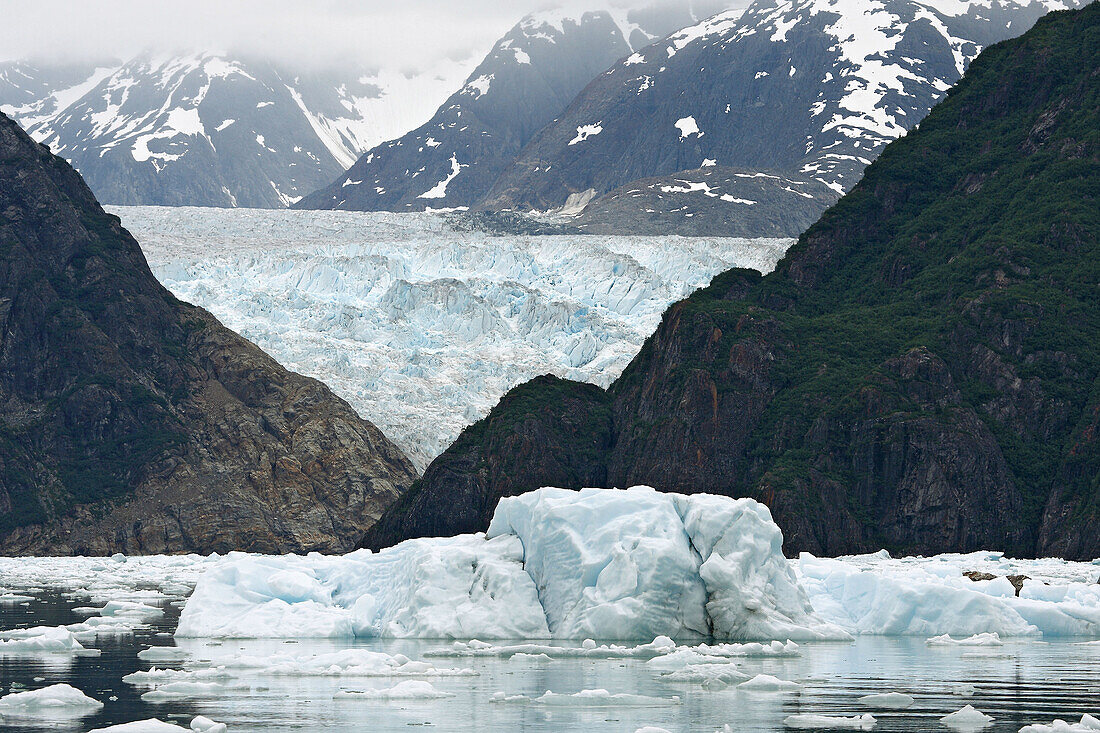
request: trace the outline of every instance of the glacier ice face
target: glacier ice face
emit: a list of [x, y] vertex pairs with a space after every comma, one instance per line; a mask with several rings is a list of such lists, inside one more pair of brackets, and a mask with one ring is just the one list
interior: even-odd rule
[[[749, 499], [659, 493], [647, 486], [625, 490], [547, 488], [501, 501], [487, 535], [413, 539], [374, 554], [364, 549], [342, 557], [260, 557], [234, 553], [205, 573], [181, 615], [177, 637], [348, 637], [639, 639], [656, 637], [696, 637], [711, 633], [722, 638], [849, 639], [843, 630], [817, 619], [780, 551], [781, 540], [766, 508]], [[755, 653], [746, 646], [714, 647], [700, 653], [719, 657]], [[671, 640], [658, 638], [653, 645], [668, 653]], [[583, 648], [596, 654], [601, 647], [588, 640]], [[759, 653], [789, 653], [785, 646]], [[744, 586], [736, 591], [724, 585], [738, 582]]]
[[395, 441], [421, 470], [466, 427], [481, 417], [514, 385], [546, 373], [605, 386], [616, 378], [656, 327], [666, 306], [708, 283], [715, 274], [735, 266], [770, 271], [791, 240], [717, 238], [574, 236], [500, 236], [450, 230], [439, 215], [306, 211], [236, 210], [146, 207], [112, 207], [139, 241], [157, 278], [180, 299], [205, 307], [232, 329], [250, 339], [289, 368], [322, 380]]

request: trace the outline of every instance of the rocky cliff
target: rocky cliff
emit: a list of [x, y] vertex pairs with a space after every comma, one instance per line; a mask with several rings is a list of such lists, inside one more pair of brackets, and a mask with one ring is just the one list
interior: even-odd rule
[[6, 116], [0, 115], [0, 553], [112, 553], [248, 550], [274, 552], [346, 549], [416, 477], [410, 462], [384, 435], [318, 382], [287, 371], [253, 345], [223, 327], [207, 311], [179, 302], [153, 278], [137, 242], [97, 202], [72, 167], [33, 141]]
[[469, 428], [362, 540], [373, 548], [418, 535], [459, 533], [484, 528], [499, 497], [545, 486], [627, 486], [643, 483], [670, 491], [750, 496], [767, 502], [784, 531], [787, 552], [846, 553], [888, 548], [891, 552], [932, 553], [997, 548], [1017, 555], [1056, 553], [1079, 558], [1100, 554], [1095, 526], [1100, 514], [1097, 377], [1100, 373], [1100, 204], [1100, 4], [1050, 14], [1021, 38], [989, 47], [916, 130], [888, 146], [859, 183], [804, 234], [771, 275], [734, 270], [670, 309], [639, 355], [608, 391], [545, 377], [514, 389], [486, 419]]

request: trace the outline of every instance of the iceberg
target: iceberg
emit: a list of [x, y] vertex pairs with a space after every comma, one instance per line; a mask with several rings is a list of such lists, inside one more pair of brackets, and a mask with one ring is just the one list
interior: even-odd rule
[[[884, 550], [876, 554], [827, 559], [803, 553], [793, 565], [817, 615], [855, 634], [902, 635], [941, 637], [928, 640], [931, 645], [953, 644], [947, 636], [970, 637], [962, 646], [995, 644], [994, 637], [1100, 636], [1100, 585], [1095, 582], [1094, 571], [1086, 573], [1087, 564], [1054, 559], [1016, 561], [988, 552], [934, 556], [930, 558], [892, 558]], [[1024, 581], [1019, 598], [1005, 576], [1025, 573], [1031, 578]], [[1000, 577], [974, 582], [963, 574], [976, 569]]]
[[1035, 724], [1026, 726], [1020, 729], [1019, 733], [1086, 733], [1100, 731], [1100, 720], [1092, 715], [1084, 714], [1079, 723], [1070, 723], [1058, 718], [1049, 724]]
[[[819, 618], [781, 551], [782, 536], [766, 507], [750, 499], [660, 493], [647, 486], [623, 490], [546, 488], [500, 501], [487, 534], [411, 540], [375, 553], [363, 549], [341, 557], [309, 556], [263, 557], [233, 553], [204, 573], [181, 615], [177, 637], [362, 637], [480, 639], [659, 639], [714, 637], [721, 640], [851, 639], [844, 630]], [[542, 654], [545, 648], [531, 647], [514, 650]], [[756, 648], [738, 648], [730, 654], [752, 653]]]
[[17, 717], [41, 717], [56, 718], [81, 717], [89, 714], [103, 707], [102, 703], [86, 695], [77, 688], [62, 683], [34, 690], [13, 693], [0, 697], [0, 715], [9, 715]]

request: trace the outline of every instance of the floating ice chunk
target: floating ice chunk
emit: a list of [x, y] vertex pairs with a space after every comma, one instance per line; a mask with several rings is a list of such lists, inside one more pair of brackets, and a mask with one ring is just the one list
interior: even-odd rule
[[430, 700], [453, 697], [453, 693], [440, 691], [428, 682], [416, 680], [408, 680], [399, 683], [391, 688], [381, 689], [355, 690], [343, 690], [336, 692], [333, 699], [350, 700]]
[[154, 689], [142, 694], [141, 700], [152, 703], [173, 701], [178, 699], [211, 697], [220, 695], [225, 693], [225, 685], [219, 682], [204, 682], [185, 680], [164, 683], [159, 685]]
[[953, 713], [943, 716], [940, 720], [942, 724], [954, 730], [961, 731], [976, 731], [992, 725], [994, 718], [979, 711], [969, 704], [961, 709]]
[[98, 610], [99, 615], [105, 617], [130, 617], [144, 619], [161, 617], [164, 613], [163, 609], [151, 606], [138, 602], [123, 600], [113, 600], [106, 603], [104, 607]]
[[666, 698], [622, 693], [611, 693], [605, 689], [586, 689], [575, 693], [566, 694], [549, 691], [538, 697], [519, 695], [508, 696], [501, 692], [495, 693], [489, 698], [491, 703], [528, 704], [569, 707], [649, 707], [675, 705], [681, 702], [678, 696]]
[[913, 705], [914, 699], [911, 695], [897, 692], [891, 692], [868, 695], [858, 698], [858, 702], [867, 707], [878, 709], [895, 710], [906, 709]]
[[234, 678], [225, 668], [215, 668], [192, 670], [160, 669], [154, 666], [151, 670], [139, 670], [121, 677], [123, 681], [133, 685], [155, 687], [169, 682], [180, 681], [226, 682]]
[[64, 627], [33, 627], [28, 629], [22, 629], [0, 632], [0, 656], [11, 655], [44, 654], [66, 654], [76, 656], [99, 656], [100, 650], [85, 648], [74, 633]]
[[[102, 728], [94, 729], [89, 733], [187, 733], [188, 729], [153, 718]], [[217, 731], [208, 729], [212, 733], [220, 733]]]
[[737, 670], [733, 664], [704, 663], [687, 665], [681, 668], [664, 673], [658, 678], [663, 683], [701, 684], [705, 689], [722, 689], [739, 684], [748, 680], [749, 676]]
[[801, 689], [801, 685], [792, 681], [783, 680], [771, 675], [765, 674], [759, 674], [754, 677], [744, 682], [737, 686], [738, 690], [765, 692], [793, 692]]
[[0, 697], [0, 716], [9, 715], [15, 717], [78, 717], [87, 715], [103, 707], [102, 703], [86, 695], [77, 688], [62, 683], [34, 690], [13, 693]]
[[1079, 723], [1069, 723], [1060, 719], [1056, 719], [1050, 725], [1040, 724], [1029, 725], [1020, 729], [1019, 733], [1087, 733], [1100, 730], [1100, 720], [1092, 715], [1084, 714]]
[[634, 733], [672, 733], [666, 729], [655, 726], [644, 726], [644, 727], [636, 729]]
[[155, 646], [143, 650], [137, 653], [137, 657], [145, 661], [156, 662], [164, 662], [181, 661], [187, 658], [190, 654], [185, 650], [177, 647]]
[[35, 597], [11, 593], [0, 594], [0, 604], [5, 605], [13, 605], [34, 600]]
[[837, 729], [860, 730], [870, 730], [874, 728], [877, 721], [872, 715], [866, 714], [849, 717], [811, 714], [798, 714], [786, 717], [782, 722], [786, 727], [800, 729]]
[[930, 646], [954, 646], [977, 647], [998, 647], [1004, 645], [996, 631], [991, 633], [981, 633], [959, 640], [954, 639], [948, 634], [932, 637], [926, 640], [926, 644]]
[[227, 729], [226, 724], [216, 722], [203, 716], [197, 716], [191, 722], [190, 729], [198, 733], [226, 733]]

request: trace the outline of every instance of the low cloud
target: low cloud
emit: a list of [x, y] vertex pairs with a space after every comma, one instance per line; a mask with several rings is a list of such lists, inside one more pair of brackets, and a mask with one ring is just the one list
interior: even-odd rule
[[[258, 56], [319, 68], [345, 67], [420, 69], [445, 61], [481, 55], [526, 13], [562, 5], [541, 0], [310, 0], [156, 0], [37, 0], [0, 0], [4, 21], [0, 28], [0, 60], [33, 59], [55, 63], [130, 57], [146, 49], [168, 51], [213, 50]], [[661, 3], [695, 6], [699, 14], [710, 15], [724, 0], [656, 0]], [[651, 6], [655, 0], [594, 0], [583, 9], [612, 5], [622, 8]], [[747, 0], [732, 0], [729, 4], [744, 5]]]

